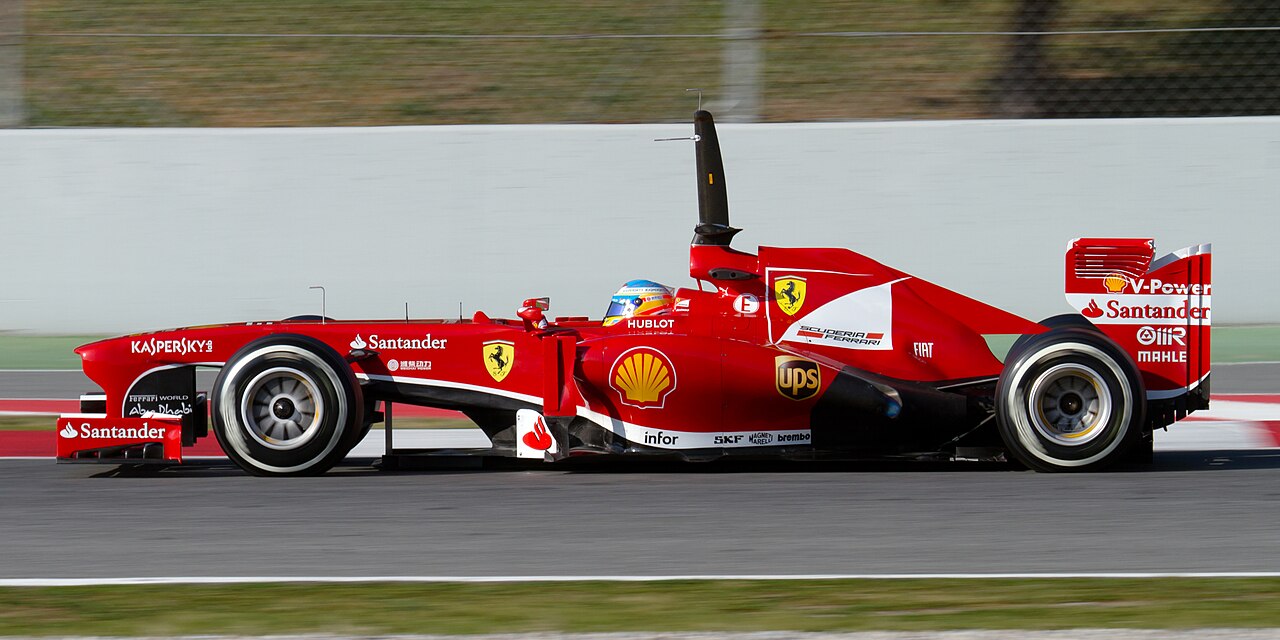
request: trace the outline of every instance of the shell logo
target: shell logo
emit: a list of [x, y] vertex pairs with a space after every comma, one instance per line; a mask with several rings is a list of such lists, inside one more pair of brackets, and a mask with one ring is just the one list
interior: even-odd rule
[[669, 358], [659, 351], [648, 347], [636, 347], [626, 351], [617, 358], [611, 368], [609, 375], [610, 386], [618, 392], [622, 403], [642, 409], [655, 408], [662, 408], [666, 398], [676, 387], [676, 371]]
[[1128, 281], [1123, 274], [1113, 272], [1104, 277], [1103, 284], [1109, 294], [1118, 294], [1123, 292], [1128, 285]]

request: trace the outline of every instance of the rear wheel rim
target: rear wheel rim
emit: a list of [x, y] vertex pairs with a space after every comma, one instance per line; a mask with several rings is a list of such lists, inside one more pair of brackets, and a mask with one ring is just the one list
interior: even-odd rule
[[1029, 420], [1038, 435], [1055, 444], [1070, 447], [1078, 447], [1090, 442], [1105, 433], [1112, 416], [1113, 404], [1110, 390], [1104, 378], [1092, 368], [1076, 363], [1065, 363], [1051, 367], [1038, 376], [1027, 396]]
[[291, 450], [299, 448], [314, 438], [319, 431], [323, 420], [325, 407], [319, 385], [310, 376], [299, 370], [287, 367], [275, 367], [259, 372], [246, 386], [240, 402], [240, 414], [250, 436], [261, 445], [274, 450]]

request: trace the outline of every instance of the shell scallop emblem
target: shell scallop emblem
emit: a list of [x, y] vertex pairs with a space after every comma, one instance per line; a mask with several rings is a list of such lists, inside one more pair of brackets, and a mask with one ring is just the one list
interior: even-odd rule
[[623, 404], [643, 409], [663, 407], [666, 398], [676, 387], [676, 371], [669, 358], [659, 351], [648, 347], [636, 347], [625, 352], [615, 360], [609, 375], [610, 384], [618, 393]]
[[1113, 294], [1123, 293], [1128, 284], [1128, 281], [1123, 274], [1113, 272], [1107, 275], [1103, 280], [1104, 286], [1108, 293]]

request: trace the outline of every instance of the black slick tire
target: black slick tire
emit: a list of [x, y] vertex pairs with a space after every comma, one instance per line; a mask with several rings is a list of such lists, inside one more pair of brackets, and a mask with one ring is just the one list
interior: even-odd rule
[[1125, 460], [1142, 439], [1145, 416], [1145, 392], [1135, 364], [1127, 354], [1099, 331], [1078, 327], [1061, 327], [1030, 337], [1005, 364], [995, 391], [997, 425], [1010, 455], [1031, 469], [1044, 472], [1097, 471]]
[[360, 389], [349, 366], [332, 348], [311, 337], [291, 334], [277, 334], [252, 341], [235, 354], [226, 364], [218, 376], [210, 396], [214, 430], [224, 451], [232, 461], [251, 474], [264, 476], [318, 475], [328, 470], [345, 456], [358, 440], [364, 413]]
[[[1102, 333], [1089, 320], [1079, 313], [1071, 313], [1052, 316], [1040, 321], [1039, 324], [1050, 329], [1069, 328], [1077, 328]], [[1008, 351], [1005, 360], [1011, 360], [1035, 337], [1040, 334], [1026, 334], [1017, 338]]]

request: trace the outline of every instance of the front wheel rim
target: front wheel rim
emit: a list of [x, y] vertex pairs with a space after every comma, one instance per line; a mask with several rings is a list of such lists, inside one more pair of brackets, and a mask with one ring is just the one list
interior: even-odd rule
[[1076, 363], [1054, 365], [1036, 378], [1027, 398], [1030, 421], [1038, 435], [1056, 444], [1071, 447], [1078, 447], [1094, 440], [1107, 431], [1105, 427], [1111, 419], [1113, 404], [1110, 390], [1104, 378], [1092, 368]]
[[307, 374], [289, 367], [276, 367], [259, 372], [246, 386], [240, 402], [240, 414], [250, 436], [261, 445], [274, 450], [290, 450], [299, 448], [314, 438], [324, 418], [324, 404], [319, 385]]

